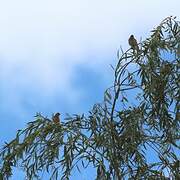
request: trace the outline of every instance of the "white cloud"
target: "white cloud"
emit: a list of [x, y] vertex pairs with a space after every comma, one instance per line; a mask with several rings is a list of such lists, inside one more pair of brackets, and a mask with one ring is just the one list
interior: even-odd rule
[[[112, 48], [117, 48], [117, 44], [124, 43], [130, 33], [134, 32], [139, 35], [139, 32], [145, 30], [146, 26], [151, 29], [152, 27], [165, 17], [169, 15], [178, 15], [178, 0], [167, 2], [161, 0], [157, 1], [151, 1], [137, 0], [133, 1], [112, 0], [114, 1], [101, 0], [97, 1], [93, 0], [76, 0], [78, 1], [70, 0], [65, 1], [59, 0], [50, 1], [48, 0], [29, 1], [19, 0], [11, 0], [1, 3], [0, 12], [0, 20], [1, 24], [0, 35], [0, 44], [1, 50], [0, 52], [2, 56], [9, 57], [12, 61], [17, 55], [18, 58], [29, 59], [28, 57], [33, 55], [34, 59], [44, 54], [50, 56], [56, 56], [61, 57], [69, 54], [77, 56], [81, 56], [89, 50], [96, 50], [101, 52], [104, 50], [112, 51]], [[74, 59], [72, 58], [70, 60], [73, 64]]]
[[[0, 22], [1, 26], [0, 31], [0, 66], [1, 83], [12, 82], [8, 86], [4, 85], [5, 88], [15, 89], [16, 86], [23, 88], [37, 87], [41, 93], [45, 93], [45, 95], [52, 95], [59, 93], [71, 92], [72, 97], [80, 97], [80, 93], [71, 84], [71, 79], [74, 67], [78, 64], [85, 64], [92, 67], [107, 64], [107, 69], [109, 63], [115, 59], [116, 51], [120, 44], [127, 48], [127, 39], [130, 33], [134, 33], [138, 38], [143, 37], [157, 24], [164, 18], [169, 15], [180, 15], [179, 8], [180, 4], [178, 0], [167, 1], [159, 0], [146, 1], [142, 0], [127, 1], [117, 0], [75, 0], [69, 0], [65, 1], [59, 0], [33, 0], [29, 1], [21, 0], [9, 0], [1, 2], [0, 11]], [[107, 61], [103, 57], [113, 57]], [[89, 57], [94, 57], [90, 61]], [[45, 88], [44, 92], [40, 91]]]

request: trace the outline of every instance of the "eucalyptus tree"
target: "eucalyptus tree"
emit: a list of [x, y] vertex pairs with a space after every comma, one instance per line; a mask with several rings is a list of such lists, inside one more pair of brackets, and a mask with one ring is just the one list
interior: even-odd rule
[[67, 115], [66, 118], [59, 123], [55, 123], [50, 119], [39, 114], [36, 115], [34, 121], [28, 123], [26, 128], [18, 131], [15, 138], [12, 141], [5, 143], [0, 152], [0, 171], [2, 179], [9, 179], [12, 175], [12, 167], [18, 167], [24, 170], [27, 180], [38, 178], [41, 171], [45, 171], [50, 174], [50, 179], [69, 179], [73, 169], [80, 171], [85, 171], [88, 166], [94, 167], [97, 172], [95, 179], [105, 180], [112, 179], [164, 179], [169, 178], [176, 179], [180, 179], [180, 162], [178, 157], [179, 152], [180, 106], [180, 80], [179, 76], [180, 58], [180, 23], [173, 17], [167, 17], [155, 28], [151, 31], [151, 35], [143, 41], [138, 43], [138, 48], [134, 49], [131, 48], [126, 51], [120, 49], [117, 54], [117, 64], [112, 66], [114, 74], [114, 81], [110, 87], [104, 92], [104, 98], [101, 103], [95, 104], [87, 115]]

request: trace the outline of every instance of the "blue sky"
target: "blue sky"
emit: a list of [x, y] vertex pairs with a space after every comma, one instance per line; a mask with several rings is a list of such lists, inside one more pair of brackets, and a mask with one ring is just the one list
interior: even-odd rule
[[[14, 137], [17, 130], [25, 127], [28, 121], [33, 120], [33, 116], [38, 112], [42, 112], [46, 116], [51, 116], [52, 113], [59, 111], [64, 115], [67, 113], [79, 113], [88, 112], [94, 103], [102, 101], [104, 91], [111, 83], [113, 75], [109, 64], [116, 64], [116, 52], [121, 45], [124, 49], [128, 48], [127, 40], [130, 34], [134, 34], [138, 40], [143, 39], [149, 35], [150, 31], [166, 17], [170, 15], [175, 15], [179, 18], [180, 13], [179, 9], [180, 5], [180, 0], [174, 0], [169, 1], [159, 0], [153, 0], [149, 1], [141, 0], [128, 0], [124, 1], [120, 0], [68, 0], [64, 1], [60, 0], [33, 0], [29, 1], [25, 0], [9, 0], [5, 1], [1, 1], [0, 10], [0, 100], [0, 145]], [[84, 179], [89, 179], [85, 174]]]

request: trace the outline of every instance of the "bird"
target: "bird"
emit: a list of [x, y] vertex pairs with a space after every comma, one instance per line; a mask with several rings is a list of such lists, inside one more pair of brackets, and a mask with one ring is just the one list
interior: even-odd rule
[[139, 47], [137, 41], [134, 36], [135, 35], [131, 35], [128, 41], [129, 43], [129, 44], [133, 50], [134, 52], [136, 49], [137, 53], [139, 51]]
[[60, 117], [59, 119], [60, 113], [58, 111], [52, 118], [53, 122], [56, 124], [60, 124]]

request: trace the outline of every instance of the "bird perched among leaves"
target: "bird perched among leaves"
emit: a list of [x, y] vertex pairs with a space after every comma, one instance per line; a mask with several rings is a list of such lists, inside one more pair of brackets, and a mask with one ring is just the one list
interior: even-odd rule
[[131, 35], [128, 41], [129, 43], [129, 44], [133, 50], [133, 51], [137, 51], [138, 52], [139, 51], [139, 47], [137, 43], [137, 41], [134, 36], [135, 35]]
[[59, 119], [60, 113], [59, 112], [55, 114], [52, 118], [53, 122], [57, 124], [60, 124], [60, 117]]

